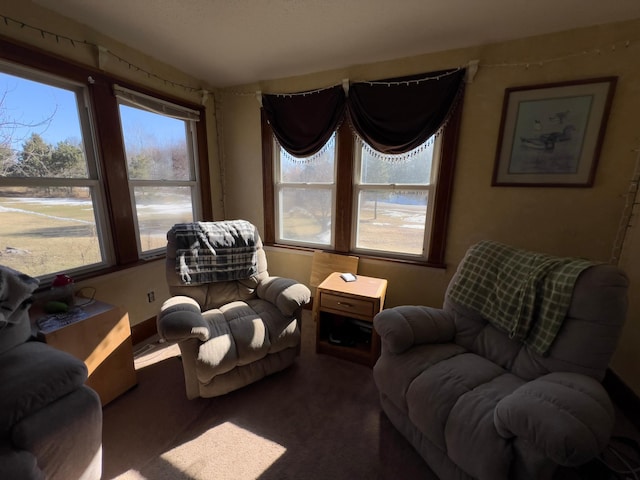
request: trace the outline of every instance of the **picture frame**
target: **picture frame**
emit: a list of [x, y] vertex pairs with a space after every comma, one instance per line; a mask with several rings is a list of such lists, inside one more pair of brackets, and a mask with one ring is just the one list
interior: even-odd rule
[[506, 88], [505, 93], [492, 182], [492, 186], [551, 187], [592, 187], [616, 84], [617, 77], [598, 78], [537, 85]]

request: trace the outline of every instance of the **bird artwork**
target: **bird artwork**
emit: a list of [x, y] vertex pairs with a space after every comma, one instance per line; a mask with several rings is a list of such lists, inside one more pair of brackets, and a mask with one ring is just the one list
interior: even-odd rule
[[551, 124], [551, 128], [545, 128], [543, 122], [538, 119], [533, 119], [533, 130], [540, 133], [533, 136], [521, 137], [521, 146], [525, 148], [538, 149], [550, 151], [554, 150], [557, 142], [569, 141], [572, 137], [572, 133], [576, 131], [575, 125], [570, 124], [566, 125], [560, 129], [557, 128], [565, 123], [571, 111], [567, 110], [566, 111], [558, 112], [552, 115], [547, 118], [549, 124]]

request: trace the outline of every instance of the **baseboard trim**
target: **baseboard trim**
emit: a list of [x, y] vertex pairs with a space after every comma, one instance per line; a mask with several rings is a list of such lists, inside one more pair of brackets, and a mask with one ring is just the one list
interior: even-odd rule
[[133, 346], [141, 342], [146, 340], [156, 334], [157, 334], [156, 319], [156, 315], [135, 325], [131, 327], [131, 335]]
[[617, 405], [627, 418], [636, 428], [640, 429], [640, 399], [611, 369], [607, 369], [605, 376], [602, 383], [613, 401]]

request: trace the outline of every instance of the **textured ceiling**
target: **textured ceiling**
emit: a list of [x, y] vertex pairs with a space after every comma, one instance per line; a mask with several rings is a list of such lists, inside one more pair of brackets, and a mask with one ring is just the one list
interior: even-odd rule
[[231, 86], [393, 59], [449, 49], [483, 44], [616, 21], [640, 18], [640, 0], [271, 0], [33, 0], [33, 2], [89, 26], [98, 31], [217, 87]]

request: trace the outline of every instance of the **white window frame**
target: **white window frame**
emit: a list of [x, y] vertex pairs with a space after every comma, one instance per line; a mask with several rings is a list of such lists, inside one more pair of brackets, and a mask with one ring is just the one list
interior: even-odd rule
[[[133, 218], [139, 259], [149, 259], [164, 255], [166, 251], [166, 246], [154, 249], [143, 251], [138, 218], [137, 205], [135, 199], [135, 187], [189, 187], [191, 191], [192, 217], [194, 221], [201, 218], [202, 206], [198, 163], [197, 130], [195, 123], [199, 120], [199, 112], [182, 106], [125, 88], [114, 84], [114, 91], [116, 95], [118, 106], [123, 105], [180, 120], [185, 121], [185, 137], [189, 162], [190, 180], [170, 180], [166, 179], [152, 180], [131, 179], [128, 173], [128, 179], [130, 200], [133, 212]], [[124, 144], [124, 131], [122, 133]]]
[[[281, 172], [281, 147], [275, 139], [273, 140], [274, 170], [274, 194], [275, 210], [274, 214], [275, 226], [275, 234], [276, 242], [285, 245], [301, 246], [308, 247], [326, 249], [333, 249], [335, 244], [335, 224], [337, 189], [337, 168], [338, 136], [334, 132], [334, 148], [333, 173], [331, 182], [283, 182]], [[292, 240], [283, 238], [282, 205], [282, 200], [283, 190], [287, 188], [329, 190], [330, 190], [332, 207], [331, 212], [331, 227], [330, 240], [329, 244], [313, 242]]]
[[[0, 59], [0, 70], [4, 73], [57, 88], [73, 92], [76, 98], [84, 151], [87, 168], [87, 178], [33, 177], [0, 177], [0, 187], [13, 187], [17, 186], [32, 187], [82, 187], [87, 188], [91, 191], [91, 195], [96, 226], [96, 234], [98, 238], [102, 261], [64, 271], [70, 274], [80, 274], [100, 268], [106, 267], [114, 264], [115, 259], [107, 215], [107, 203], [96, 145], [91, 104], [89, 100], [88, 87], [80, 83], [38, 70], [14, 64]], [[58, 272], [51, 272], [37, 276], [45, 283], [53, 279]]]
[[[352, 208], [351, 242], [350, 251], [359, 254], [372, 254], [378, 256], [382, 254], [386, 257], [390, 258], [427, 260], [431, 235], [431, 231], [433, 227], [433, 217], [438, 174], [441, 159], [442, 149], [441, 135], [426, 141], [433, 141], [433, 150], [430, 177], [428, 184], [362, 183], [362, 156], [363, 146], [360, 140], [354, 137], [354, 172]], [[427, 205], [423, 235], [422, 253], [418, 254], [405, 253], [357, 247], [360, 204], [359, 206], [360, 193], [367, 191], [386, 191], [390, 192], [401, 191], [418, 191], [427, 193]]]

